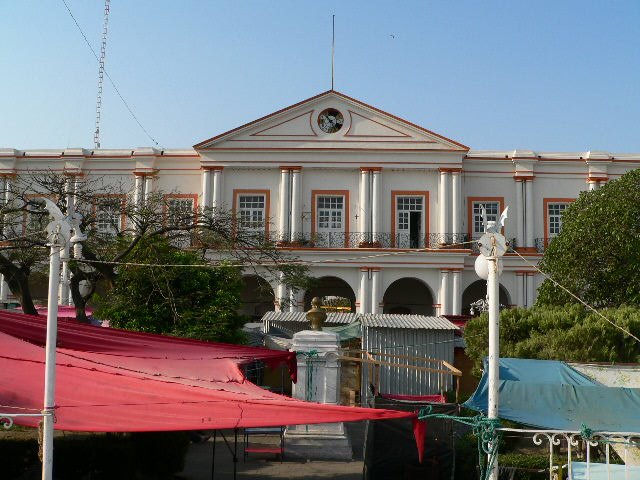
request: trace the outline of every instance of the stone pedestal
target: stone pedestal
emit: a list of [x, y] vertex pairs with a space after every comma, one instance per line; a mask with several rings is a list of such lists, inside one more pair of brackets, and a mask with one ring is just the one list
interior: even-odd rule
[[[293, 397], [303, 400], [338, 405], [340, 396], [340, 364], [337, 358], [339, 346], [338, 336], [330, 332], [308, 330], [296, 333], [293, 338], [292, 349], [297, 352], [298, 381], [293, 387]], [[343, 423], [288, 426], [285, 432], [286, 457], [316, 460], [352, 460], [352, 448]]]

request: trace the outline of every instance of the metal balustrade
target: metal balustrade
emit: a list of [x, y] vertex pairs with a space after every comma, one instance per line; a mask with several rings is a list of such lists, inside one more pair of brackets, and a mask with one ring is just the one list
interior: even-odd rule
[[593, 432], [589, 431], [535, 430], [508, 428], [501, 428], [497, 430], [505, 436], [513, 437], [530, 438], [535, 446], [541, 447], [542, 451], [548, 456], [549, 461], [547, 470], [549, 480], [566, 480], [611, 479], [630, 480], [640, 478], [640, 466], [635, 466], [639, 456], [640, 440], [640, 433], [628, 432]]
[[314, 248], [370, 248], [429, 249], [452, 248], [469, 249], [473, 246], [469, 243], [469, 235], [465, 233], [431, 233], [427, 235], [417, 235], [406, 232], [381, 232], [377, 233], [365, 232], [311, 232], [288, 234], [271, 231], [268, 238], [277, 245], [283, 247]]

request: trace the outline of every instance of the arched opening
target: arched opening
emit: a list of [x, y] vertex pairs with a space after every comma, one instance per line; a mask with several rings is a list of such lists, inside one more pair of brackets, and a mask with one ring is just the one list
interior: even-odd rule
[[[471, 306], [476, 302], [485, 300], [487, 291], [487, 282], [484, 280], [477, 280], [468, 286], [464, 291], [462, 297], [462, 313], [467, 315], [471, 313]], [[506, 308], [511, 304], [510, 297], [506, 289], [503, 285], [499, 285], [499, 298], [500, 308]], [[473, 309], [476, 316], [482, 310], [477, 307]]]
[[251, 317], [253, 321], [258, 321], [268, 311], [274, 311], [274, 293], [272, 288], [268, 282], [258, 275], [250, 275], [242, 277], [243, 287], [240, 294], [241, 304], [240, 313]]
[[407, 314], [434, 315], [433, 299], [433, 295], [429, 287], [423, 281], [413, 278], [402, 278], [392, 283], [386, 290], [383, 298], [384, 306], [383, 313]]
[[324, 303], [341, 307], [335, 310], [349, 312], [355, 312], [355, 305], [356, 297], [354, 292], [347, 282], [337, 277], [329, 277], [324, 277], [318, 278], [310, 289], [305, 292], [304, 299], [304, 308], [307, 312], [311, 307], [311, 300], [315, 297], [320, 297], [326, 299]]

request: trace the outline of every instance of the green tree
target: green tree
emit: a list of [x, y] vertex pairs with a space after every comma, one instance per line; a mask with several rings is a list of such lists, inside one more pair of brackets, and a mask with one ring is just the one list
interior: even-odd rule
[[[612, 325], [600, 316], [579, 304], [560, 306], [537, 306], [529, 309], [521, 308], [505, 310], [500, 313], [500, 356], [506, 357], [587, 362], [640, 362], [640, 349], [637, 341]], [[488, 355], [488, 317], [486, 313], [469, 321], [465, 329], [466, 352], [474, 362], [474, 374], [478, 375], [484, 358]], [[640, 308], [625, 306], [619, 308], [605, 309], [600, 312], [617, 325], [629, 331], [636, 336], [640, 336]]]
[[[625, 304], [640, 304], [640, 170], [634, 170], [596, 190], [582, 193], [565, 211], [562, 218], [562, 232], [548, 244], [540, 265], [542, 270], [583, 300], [597, 308], [615, 307]], [[538, 290], [537, 305], [560, 305], [577, 301], [546, 279]]]
[[206, 266], [204, 259], [194, 251], [184, 251], [172, 246], [168, 240], [162, 241], [139, 241], [131, 255], [131, 262], [155, 265], [193, 265], [193, 267], [155, 267], [123, 265], [118, 267], [118, 278], [109, 292], [99, 300], [96, 316], [110, 320], [112, 326], [132, 330], [173, 335], [206, 340], [238, 343], [244, 340], [240, 328], [247, 319], [237, 313], [240, 303], [241, 277], [238, 268], [221, 266], [215, 267]]

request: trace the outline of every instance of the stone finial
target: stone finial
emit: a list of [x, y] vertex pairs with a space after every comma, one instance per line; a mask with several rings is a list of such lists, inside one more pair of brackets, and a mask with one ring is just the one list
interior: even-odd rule
[[321, 307], [322, 303], [320, 297], [314, 297], [311, 302], [312, 307], [306, 314], [306, 319], [310, 322], [311, 326], [311, 330], [320, 331], [322, 330], [322, 326], [327, 317], [326, 313]]

